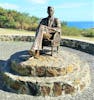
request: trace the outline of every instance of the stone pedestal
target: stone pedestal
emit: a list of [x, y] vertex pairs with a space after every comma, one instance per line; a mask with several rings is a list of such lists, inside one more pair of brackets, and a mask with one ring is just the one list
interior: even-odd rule
[[6, 66], [9, 67], [9, 71], [6, 71], [6, 67], [2, 72], [4, 79], [5, 82], [8, 88], [12, 89], [14, 92], [23, 94], [27, 94], [37, 96], [41, 95], [44, 96], [57, 96], [69, 94], [72, 95], [82, 91], [90, 84], [90, 73], [89, 66], [86, 62], [80, 61], [79, 57], [69, 52], [66, 53], [65, 51], [60, 51], [59, 54], [52, 56], [46, 55], [42, 55], [38, 58], [37, 59], [32, 57], [27, 59], [24, 61], [20, 59], [12, 59], [11, 62], [10, 66]]

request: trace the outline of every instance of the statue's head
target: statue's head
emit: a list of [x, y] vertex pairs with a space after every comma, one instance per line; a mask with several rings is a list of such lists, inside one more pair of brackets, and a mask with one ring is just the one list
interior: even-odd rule
[[52, 17], [54, 14], [54, 8], [50, 6], [48, 6], [47, 12], [49, 17]]

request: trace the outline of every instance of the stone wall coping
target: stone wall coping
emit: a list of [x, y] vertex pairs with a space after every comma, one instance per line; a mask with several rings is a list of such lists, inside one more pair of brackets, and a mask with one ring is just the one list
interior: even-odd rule
[[0, 34], [0, 36], [35, 36], [35, 34]]
[[94, 42], [92, 41], [86, 40], [78, 39], [66, 37], [61, 36], [63, 37], [60, 39], [65, 39], [78, 41], [82, 42], [91, 43], [89, 44], [94, 44]]

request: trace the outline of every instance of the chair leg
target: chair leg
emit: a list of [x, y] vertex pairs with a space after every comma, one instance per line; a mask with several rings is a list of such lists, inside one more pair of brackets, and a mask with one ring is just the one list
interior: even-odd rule
[[43, 49], [43, 44], [42, 46], [42, 51]]
[[51, 57], [53, 54], [53, 47], [51, 47]]
[[57, 48], [57, 52], [58, 54], [59, 47], [58, 45]]

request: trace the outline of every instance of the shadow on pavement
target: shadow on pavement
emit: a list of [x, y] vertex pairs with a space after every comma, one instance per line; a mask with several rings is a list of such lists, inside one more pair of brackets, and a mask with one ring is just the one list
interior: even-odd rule
[[16, 73], [10, 68], [11, 62], [13, 60], [18, 60], [20, 62], [24, 61], [30, 57], [30, 56], [27, 50], [26, 50], [24, 51], [17, 52], [10, 56], [11, 57], [7, 60], [0, 60], [0, 90], [4, 90], [3, 91], [14, 93], [9, 89], [7, 88], [3, 80], [4, 80], [2, 76], [4, 72], [9, 72], [14, 74], [18, 74]]

